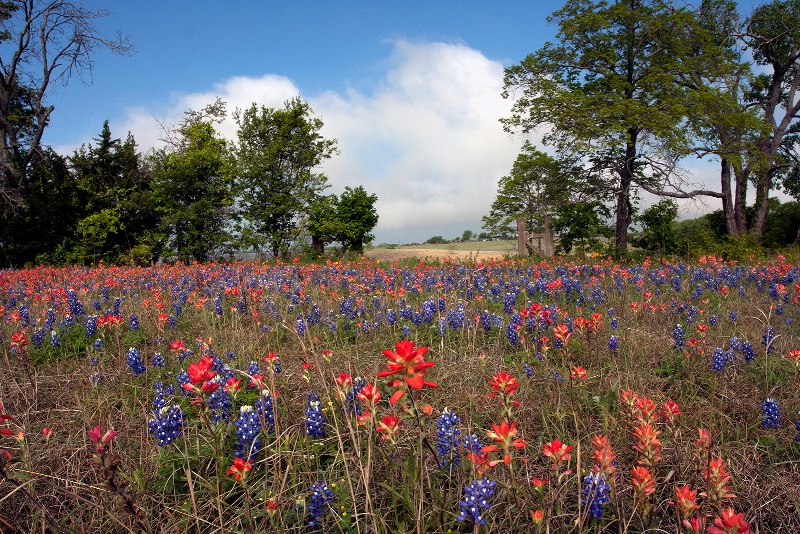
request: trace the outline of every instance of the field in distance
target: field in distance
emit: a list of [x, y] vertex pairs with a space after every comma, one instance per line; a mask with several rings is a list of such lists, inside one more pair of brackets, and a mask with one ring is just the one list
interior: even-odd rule
[[467, 260], [472, 259], [485, 260], [493, 258], [498, 259], [516, 254], [516, 241], [503, 240], [495, 241], [480, 241], [458, 242], [443, 244], [419, 244], [388, 247], [375, 247], [365, 252], [366, 257], [383, 261], [403, 260], [408, 258], [431, 259], [443, 259], [448, 258], [456, 260]]

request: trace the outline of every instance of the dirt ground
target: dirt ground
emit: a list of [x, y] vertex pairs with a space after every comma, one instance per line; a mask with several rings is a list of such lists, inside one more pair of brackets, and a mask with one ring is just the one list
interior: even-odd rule
[[447, 258], [459, 261], [479, 260], [483, 261], [491, 259], [501, 259], [514, 253], [512, 250], [507, 251], [491, 250], [483, 251], [479, 250], [475, 251], [458, 250], [443, 248], [438, 249], [422, 248], [403, 247], [395, 249], [377, 248], [365, 252], [366, 257], [389, 262], [411, 258], [443, 260]]

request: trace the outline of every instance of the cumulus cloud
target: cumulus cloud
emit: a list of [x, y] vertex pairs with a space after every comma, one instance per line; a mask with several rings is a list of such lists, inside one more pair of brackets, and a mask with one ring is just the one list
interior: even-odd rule
[[[332, 192], [339, 193], [347, 186], [363, 186], [368, 192], [377, 194], [380, 220], [375, 232], [377, 242], [420, 241], [435, 234], [453, 238], [467, 228], [479, 232], [481, 216], [488, 213], [500, 177], [509, 172], [522, 143], [504, 133], [498, 119], [509, 113], [510, 103], [501, 98], [503, 65], [464, 45], [400, 40], [394, 42], [386, 73], [370, 92], [348, 90], [309, 95], [284, 75], [270, 74], [255, 78], [237, 77], [228, 79], [203, 92], [174, 95], [170, 102], [146, 108], [129, 109], [120, 126], [120, 131], [131, 131], [143, 150], [161, 145], [162, 125], [178, 124], [186, 110], [202, 108], [219, 97], [227, 103], [229, 112], [255, 104], [278, 108], [286, 101], [300, 94], [324, 122], [323, 136], [338, 139], [340, 154], [325, 162], [322, 170], [328, 177]], [[236, 125], [231, 118], [218, 128], [227, 139], [235, 140]]]

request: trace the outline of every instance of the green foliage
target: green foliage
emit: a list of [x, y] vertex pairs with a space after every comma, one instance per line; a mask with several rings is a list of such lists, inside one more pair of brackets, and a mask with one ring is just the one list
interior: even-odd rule
[[154, 189], [158, 212], [161, 216], [161, 229], [169, 237], [168, 245], [180, 261], [198, 260], [202, 261], [225, 254], [230, 248], [231, 240], [227, 223], [233, 201], [226, 165], [227, 149], [225, 141], [219, 137], [213, 125], [214, 121], [224, 116], [224, 110], [209, 108], [205, 111], [213, 112], [211, 116], [188, 113], [184, 122], [177, 130], [171, 147], [154, 153], [152, 160], [154, 171]]
[[423, 243], [427, 244], [446, 244], [450, 242], [442, 236], [438, 235], [437, 236], [433, 236], [428, 239]]
[[589, 251], [598, 250], [601, 245], [600, 237], [609, 237], [611, 234], [610, 230], [603, 220], [602, 216], [608, 216], [608, 210], [602, 204], [590, 202], [581, 202], [562, 206], [558, 209], [556, 217], [553, 222], [553, 228], [555, 232], [560, 233], [560, 240], [557, 247], [564, 253], [569, 254], [574, 247], [579, 254], [584, 254]]
[[674, 200], [666, 199], [651, 206], [644, 211], [639, 218], [643, 225], [643, 235], [637, 240], [637, 245], [649, 251], [665, 254], [676, 252], [675, 230], [673, 225], [678, 213], [678, 207]]
[[255, 104], [243, 111], [237, 111], [234, 115], [238, 125], [238, 143], [234, 150], [235, 161], [236, 189], [239, 201], [241, 241], [247, 246], [260, 249], [268, 246], [274, 257], [288, 257], [290, 244], [301, 234], [300, 222], [312, 202], [326, 186], [327, 177], [312, 171], [336, 152], [336, 140], [327, 140], [319, 133], [324, 123], [314, 116], [309, 105], [298, 97], [286, 102], [283, 109], [259, 107]]

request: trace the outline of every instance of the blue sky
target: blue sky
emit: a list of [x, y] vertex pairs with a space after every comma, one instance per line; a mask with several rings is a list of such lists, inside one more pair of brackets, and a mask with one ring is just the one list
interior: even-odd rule
[[[254, 102], [275, 108], [299, 93], [325, 123], [322, 135], [338, 138], [340, 154], [323, 165], [333, 193], [360, 185], [378, 196], [379, 223], [375, 231], [375, 243], [415, 242], [437, 234], [452, 239], [466, 230], [481, 231], [481, 216], [488, 213], [499, 179], [509, 172], [523, 140], [506, 135], [497, 119], [509, 114], [511, 103], [501, 98], [503, 67], [514, 64], [555, 36], [556, 29], [545, 20], [563, 1], [444, 2], [440, 1], [327, 2], [96, 0], [83, 3], [90, 9], [108, 9], [113, 13], [96, 24], [107, 36], [119, 31], [129, 36], [136, 51], [129, 57], [117, 57], [105, 52], [96, 54], [91, 84], [74, 79], [49, 97], [55, 109], [44, 141], [64, 155], [97, 136], [104, 120], [109, 119], [113, 135], [124, 138], [130, 130], [144, 152], [159, 144], [160, 124], [176, 124], [187, 109], [199, 109], [219, 96], [228, 103], [229, 113]], [[221, 133], [232, 140], [236, 136], [232, 119], [221, 126]]]

